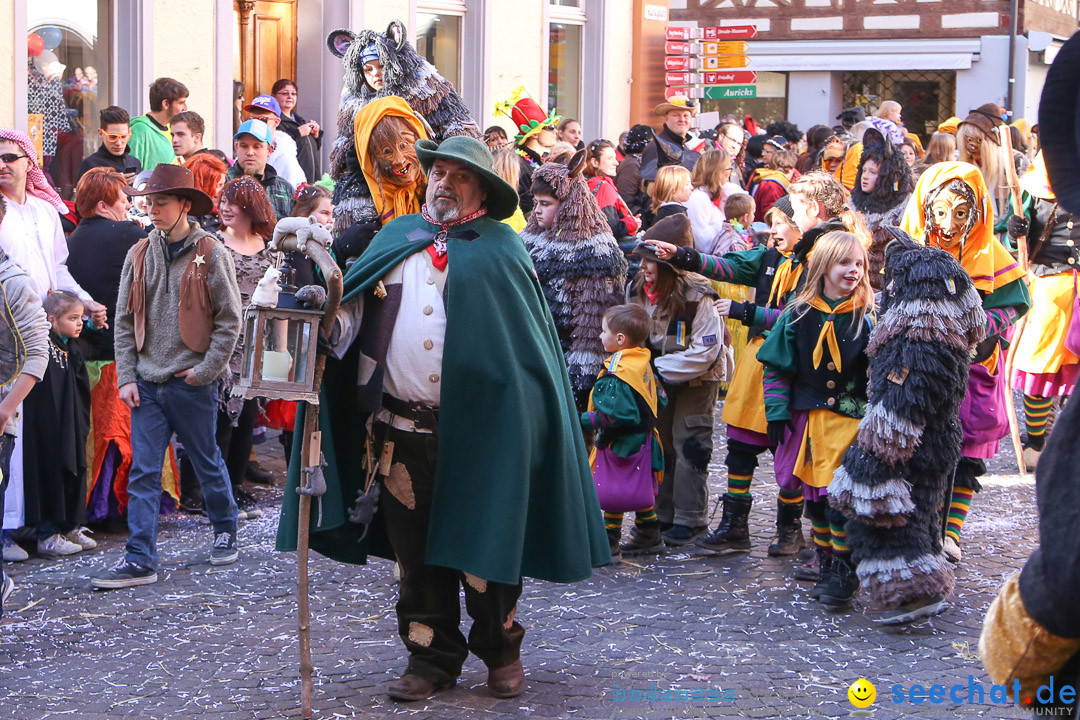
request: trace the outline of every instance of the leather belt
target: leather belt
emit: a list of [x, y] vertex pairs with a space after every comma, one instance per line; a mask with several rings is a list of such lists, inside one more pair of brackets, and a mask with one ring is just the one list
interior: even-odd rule
[[439, 407], [415, 402], [403, 401], [384, 392], [382, 400], [382, 407], [396, 416], [412, 421], [417, 429], [436, 432], [438, 428]]

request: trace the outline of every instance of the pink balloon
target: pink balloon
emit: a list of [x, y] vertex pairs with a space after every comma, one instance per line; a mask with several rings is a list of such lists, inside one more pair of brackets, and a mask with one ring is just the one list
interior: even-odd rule
[[35, 57], [41, 54], [44, 50], [44, 40], [38, 33], [30, 33], [28, 36], [28, 55], [31, 57]]

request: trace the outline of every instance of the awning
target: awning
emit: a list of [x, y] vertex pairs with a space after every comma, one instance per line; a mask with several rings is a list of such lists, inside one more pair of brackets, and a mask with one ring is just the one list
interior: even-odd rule
[[846, 41], [751, 41], [747, 54], [751, 59], [749, 70], [786, 72], [813, 71], [943, 70], [956, 70], [969, 69], [979, 58], [981, 39], [945, 39], [941, 40]]

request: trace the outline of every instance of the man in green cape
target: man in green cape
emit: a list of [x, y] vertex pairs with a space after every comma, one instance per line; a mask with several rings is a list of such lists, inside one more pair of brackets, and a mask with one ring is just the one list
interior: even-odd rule
[[[492, 171], [491, 153], [476, 139], [455, 136], [438, 145], [425, 139], [416, 142], [417, 156], [429, 178], [423, 212], [397, 218], [385, 226], [344, 277], [344, 298], [330, 343], [339, 360], [329, 359], [319, 408], [327, 492], [312, 508], [310, 544], [316, 551], [343, 562], [364, 563], [368, 554], [397, 559], [402, 569], [397, 613], [400, 635], [410, 654], [407, 671], [387, 691], [396, 700], [419, 700], [453, 685], [470, 650], [489, 666], [488, 688], [498, 697], [515, 697], [525, 682], [519, 653], [524, 630], [515, 618], [523, 575], [560, 583], [582, 580], [611, 559], [556, 330], [530, 259], [520, 238], [500, 220], [511, 215], [518, 201], [516, 191]], [[277, 541], [278, 551], [296, 549], [299, 442], [295, 443]], [[379, 494], [377, 514], [366, 526], [349, 521], [349, 513], [363, 492], [367, 471], [361, 464], [367, 443]], [[459, 591], [463, 585], [472, 626], [467, 640], [460, 630]]]

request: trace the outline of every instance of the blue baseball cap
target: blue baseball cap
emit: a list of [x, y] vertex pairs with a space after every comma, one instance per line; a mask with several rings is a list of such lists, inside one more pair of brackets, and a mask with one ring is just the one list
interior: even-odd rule
[[257, 119], [249, 119], [241, 124], [234, 136], [234, 140], [239, 139], [241, 135], [245, 134], [250, 135], [256, 139], [273, 145], [273, 134], [265, 121]]
[[244, 111], [261, 110], [268, 110], [272, 112], [280, 118], [281, 114], [281, 109], [277, 100], [271, 95], [261, 94], [253, 99], [252, 102], [244, 107]]

